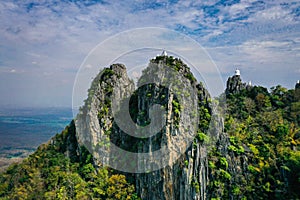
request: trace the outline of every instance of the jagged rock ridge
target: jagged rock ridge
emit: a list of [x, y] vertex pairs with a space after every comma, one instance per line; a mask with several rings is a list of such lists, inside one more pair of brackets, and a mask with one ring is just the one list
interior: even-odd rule
[[[212, 149], [204, 145], [204, 140], [209, 137], [205, 135], [213, 136], [215, 146], [212, 151], [218, 151], [227, 160], [228, 164], [227, 171], [233, 174], [231, 181], [239, 181], [239, 175], [243, 173], [247, 168], [247, 158], [234, 155], [227, 150], [229, 145], [228, 137], [223, 131], [223, 119], [216, 114], [212, 115], [212, 110], [216, 109], [210, 102], [210, 96], [202, 84], [198, 84], [187, 66], [181, 60], [166, 56], [159, 56], [152, 60], [140, 79], [138, 84], [142, 85], [144, 79], [155, 76], [159, 79], [165, 75], [162, 73], [158, 73], [156, 68], [165, 67], [169, 67], [181, 73], [182, 77], [187, 78], [179, 80], [179, 84], [184, 87], [179, 91], [186, 91], [185, 85], [189, 85], [197, 91], [196, 100], [200, 122], [197, 128], [197, 136], [194, 141], [180, 157], [175, 161], [170, 161], [171, 165], [165, 167], [159, 170], [147, 173], [133, 174], [127, 174], [134, 182], [138, 194], [141, 198], [146, 200], [167, 199], [211, 199], [213, 192], [218, 192], [215, 187], [209, 185], [213, 184], [214, 180], [219, 178], [218, 174], [211, 173], [209, 166], [209, 162], [220, 162], [217, 160], [209, 160], [208, 155]], [[120, 64], [115, 64], [98, 75], [93, 82], [89, 93], [89, 97], [84, 107], [78, 116], [76, 122], [78, 140], [80, 144], [93, 144], [89, 148], [96, 151], [100, 141], [108, 135], [111, 142], [116, 145], [125, 150], [140, 153], [158, 150], [163, 145], [171, 146], [172, 137], [176, 136], [176, 131], [185, 131], [188, 129], [183, 127], [187, 125], [188, 121], [178, 126], [178, 118], [184, 116], [176, 114], [176, 109], [180, 110], [180, 106], [188, 107], [180, 104], [179, 108], [174, 99], [175, 95], [155, 84], [150, 84], [142, 86], [131, 98], [130, 104], [131, 108], [131, 116], [135, 122], [142, 125], [150, 121], [148, 110], [150, 105], [154, 103], [159, 103], [167, 108], [167, 124], [166, 128], [154, 136], [147, 139], [141, 140], [128, 135], [121, 130], [114, 122], [112, 117], [111, 104], [110, 98], [114, 89], [119, 98], [126, 97], [134, 91], [134, 83], [127, 77], [125, 65]], [[241, 81], [239, 76], [235, 76], [228, 80], [226, 93], [235, 93], [246, 87]], [[97, 165], [110, 162], [107, 158], [111, 152], [109, 146], [105, 150], [98, 154], [94, 155]], [[211, 129], [212, 133], [207, 133], [211, 118], [213, 121]], [[117, 159], [122, 159], [122, 155], [116, 155]], [[105, 159], [102, 155], [108, 155]]]

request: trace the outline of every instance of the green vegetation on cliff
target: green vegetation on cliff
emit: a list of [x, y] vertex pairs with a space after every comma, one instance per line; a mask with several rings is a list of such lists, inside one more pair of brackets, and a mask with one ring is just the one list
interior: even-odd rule
[[[300, 142], [300, 97], [299, 99], [300, 89], [288, 90], [279, 85], [271, 88], [271, 93], [265, 88], [256, 86], [243, 89], [237, 93], [233, 94], [227, 94], [226, 105], [222, 105], [226, 108], [225, 131], [228, 134], [230, 143], [227, 150], [236, 159], [244, 159], [244, 163], [247, 163], [247, 169], [244, 169], [244, 174], [239, 174], [238, 180], [232, 179], [229, 175], [237, 175], [232, 171], [228, 171], [225, 159], [221, 157], [220, 151], [211, 152], [210, 160], [210, 166], [214, 180], [210, 185], [212, 191], [219, 191], [215, 194], [215, 198], [226, 199], [232, 198], [237, 199], [300, 199], [300, 150], [299, 146]], [[222, 173], [223, 169], [231, 174]], [[238, 166], [242, 168], [246, 166]]]
[[110, 169], [102, 167], [96, 169], [93, 164], [93, 159], [91, 155], [84, 147], [79, 147], [75, 135], [75, 126], [73, 120], [70, 125], [63, 130], [61, 134], [57, 134], [48, 144], [41, 145], [34, 154], [31, 155], [20, 164], [15, 164], [9, 167], [6, 172], [0, 175], [0, 199], [59, 199], [63, 200], [72, 199], [88, 200], [89, 199], [109, 199], [113, 200], [118, 199], [126, 200], [137, 199], [137, 197], [134, 193], [134, 186], [128, 183], [124, 175], [116, 174]]

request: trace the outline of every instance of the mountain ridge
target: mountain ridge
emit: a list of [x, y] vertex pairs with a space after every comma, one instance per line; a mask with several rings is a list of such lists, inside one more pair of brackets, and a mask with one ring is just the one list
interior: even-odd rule
[[[217, 99], [220, 106], [225, 109], [225, 120], [212, 111], [216, 110], [215, 103], [202, 84], [198, 83], [189, 69], [180, 59], [167, 56], [159, 56], [150, 61], [150, 66], [143, 73], [147, 83], [147, 77], [164, 77], [164, 72], [157, 72], [154, 67], [168, 66], [182, 75], [178, 85], [179, 88], [172, 93], [156, 84], [141, 85], [142, 89], [137, 91], [130, 100], [131, 116], [135, 123], [146, 126], [154, 119], [149, 118], [148, 108], [155, 103], [160, 103], [166, 107], [168, 126], [150, 140], [133, 139], [127, 135], [113, 122], [111, 106], [112, 102], [110, 98], [115, 89], [117, 95], [125, 97], [135, 90], [134, 83], [127, 77], [125, 65], [115, 64], [99, 73], [92, 83], [87, 99], [78, 116], [61, 134], [57, 135], [46, 145], [41, 145], [37, 151], [20, 165], [11, 167], [0, 178], [1, 198], [16, 198], [21, 194], [26, 193], [30, 184], [35, 177], [45, 185], [36, 185], [36, 195], [42, 199], [79, 199], [90, 199], [94, 198], [113, 199], [135, 199], [139, 198], [148, 200], [167, 199], [259, 199], [273, 198], [278, 199], [285, 197], [290, 199], [299, 198], [299, 174], [296, 170], [300, 168], [299, 138], [299, 87], [295, 86], [295, 90], [287, 90], [279, 86], [273, 88], [271, 94], [264, 87], [256, 86], [244, 88], [239, 75], [228, 79], [226, 92]], [[162, 143], [173, 148], [172, 140], [178, 133], [187, 131], [183, 128], [187, 122], [180, 124], [182, 120], [190, 119], [184, 115], [182, 107], [187, 108], [187, 102], [180, 103], [180, 95], [184, 95], [184, 89], [188, 83], [197, 91], [197, 111], [200, 122], [197, 127], [195, 138], [185, 152], [176, 160], [171, 161], [172, 164], [151, 172], [132, 174], [114, 170], [104, 167], [102, 163], [109, 163], [110, 147], [107, 141], [100, 145], [104, 146], [103, 156], [90, 154], [96, 149], [101, 138], [109, 138], [112, 143], [128, 150], [133, 149], [134, 152], [149, 152], [149, 149], [159, 149]], [[49, 158], [47, 152], [58, 156], [57, 161], [61, 160], [71, 166], [72, 181], [77, 183], [70, 189], [58, 179], [67, 180], [64, 167], [59, 167], [63, 175], [57, 175], [55, 179], [47, 181], [41, 181], [43, 177], [47, 180], [43, 170], [48, 170], [46, 166], [38, 164], [41, 160]], [[37, 170], [31, 173], [36, 175], [28, 176], [21, 171], [28, 165], [36, 166]], [[12, 173], [19, 174], [20, 179], [14, 179], [13, 184], [9, 183], [10, 177]], [[206, 144], [213, 141], [215, 145], [210, 149]], [[85, 141], [93, 145], [84, 147]], [[27, 194], [29, 200], [36, 197]], [[52, 163], [50, 169], [58, 167]], [[213, 133], [207, 133], [210, 127]], [[209, 127], [212, 120], [214, 124]], [[184, 83], [183, 78], [188, 79]], [[89, 154], [88, 148], [92, 149]], [[101, 178], [107, 182], [100, 181]], [[62, 156], [66, 157], [67, 161]]]

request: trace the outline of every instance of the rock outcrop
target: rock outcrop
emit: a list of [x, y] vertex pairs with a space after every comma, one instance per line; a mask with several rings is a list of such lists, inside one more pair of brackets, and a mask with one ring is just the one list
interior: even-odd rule
[[[76, 133], [80, 145], [85, 145], [95, 158], [95, 166], [107, 165], [116, 167], [121, 171], [125, 171], [126, 176], [135, 184], [138, 196], [145, 200], [190, 200], [195, 199], [199, 200], [210, 199], [217, 193], [222, 193], [223, 191], [216, 182], [221, 176], [230, 176], [230, 180], [225, 177], [223, 185], [234, 181], [238, 182], [244, 180], [240, 178], [247, 166], [247, 158], [228, 151], [229, 141], [227, 134], [223, 130], [223, 119], [215, 105], [211, 103], [210, 96], [202, 84], [197, 82], [190, 70], [181, 60], [166, 56], [159, 56], [150, 61], [149, 67], [144, 70], [139, 82], [137, 91], [133, 82], [127, 75], [125, 66], [121, 64], [114, 64], [109, 69], [105, 69], [95, 78], [89, 91], [89, 96], [76, 119]], [[239, 76], [234, 76], [228, 80], [226, 93], [235, 93], [247, 87], [241, 80]], [[156, 129], [150, 124], [164, 125], [156, 134], [143, 138], [135, 137], [136, 126], [145, 127], [150, 126], [149, 130]], [[165, 146], [172, 155], [164, 157], [156, 153]], [[130, 118], [135, 125], [133, 129], [129, 129], [131, 121], [121, 125], [117, 118], [124, 119]], [[219, 165], [221, 157], [226, 166], [220, 171], [214, 170], [213, 165]], [[149, 152], [149, 158], [134, 157], [130, 152], [143, 154]], [[166, 117], [161, 118], [154, 115], [159, 106]], [[125, 150], [121, 154], [117, 152], [115, 146]], [[121, 104], [116, 104], [115, 99], [120, 100]], [[128, 134], [128, 130], [132, 130], [133, 135]], [[134, 169], [139, 173], [132, 173]], [[187, 140], [192, 136], [192, 141]]]
[[[113, 93], [120, 99], [129, 95], [134, 89], [134, 82], [127, 77], [126, 67], [121, 64], [114, 64], [109, 67], [105, 69], [97, 75], [97, 77], [93, 80], [85, 105], [81, 108], [79, 113], [75, 121], [78, 141], [80, 145], [84, 145], [93, 155], [95, 158], [95, 162], [100, 165], [109, 163], [109, 134], [111, 131], [113, 123], [113, 118], [111, 108], [111, 101]], [[108, 146], [99, 150], [99, 145], [100, 147]]]
[[226, 92], [225, 90], [226, 95], [230, 94], [234, 94], [238, 93], [242, 90], [246, 88], [246, 83], [243, 83], [241, 79], [240, 75], [235, 75], [233, 76], [228, 78], [227, 83]]

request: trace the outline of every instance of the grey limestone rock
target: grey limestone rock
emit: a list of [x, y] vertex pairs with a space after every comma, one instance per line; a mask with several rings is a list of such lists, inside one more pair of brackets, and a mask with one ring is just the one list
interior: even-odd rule
[[[106, 145], [108, 141], [127, 151], [131, 151], [136, 153], [155, 152], [164, 146], [173, 151], [185, 150], [179, 157], [169, 157], [168, 165], [156, 170], [142, 173], [125, 173], [127, 177], [131, 179], [135, 185], [137, 194], [144, 200], [201, 200], [210, 199], [215, 191], [210, 190], [208, 186], [215, 178], [208, 164], [209, 160], [209, 152], [213, 149], [218, 152], [228, 160], [228, 170], [232, 175], [233, 179], [237, 181], [247, 167], [247, 157], [237, 156], [232, 153], [228, 152], [229, 140], [227, 135], [223, 130], [223, 117], [216, 112], [216, 108], [210, 101], [210, 95], [203, 85], [196, 82], [187, 66], [179, 60], [166, 56], [161, 56], [151, 60], [149, 66], [144, 71], [138, 83], [139, 89], [136, 90], [134, 83], [127, 75], [125, 66], [121, 64], [115, 64], [104, 70], [95, 78], [89, 91], [89, 97], [75, 120], [76, 128], [76, 135], [80, 145], [85, 145], [89, 150], [94, 152], [95, 166], [111, 163], [112, 154], [117, 159], [124, 159], [124, 155], [114, 155], [110, 146]], [[127, 134], [115, 123], [112, 111], [112, 94], [119, 99], [129, 99], [130, 111], [133, 122], [140, 125], [146, 125], [162, 119], [151, 119], [149, 108], [155, 104], [159, 104], [165, 110], [164, 128], [156, 134], [148, 138], [140, 139]], [[159, 81], [168, 79], [164, 69], [169, 66], [179, 72], [179, 76], [172, 82], [173, 92], [159, 85]], [[191, 143], [185, 143], [184, 134], [191, 134], [198, 130], [213, 138], [210, 146], [195, 138]], [[234, 76], [228, 79], [226, 93], [236, 93], [247, 86], [241, 82], [240, 76]], [[210, 120], [210, 130], [202, 124], [195, 126], [191, 125], [192, 117], [187, 113], [193, 113], [194, 111], [200, 119], [203, 116], [211, 116]], [[151, 77], [152, 84], [142, 84], [147, 81], [147, 77]], [[139, 161], [134, 159], [129, 162], [135, 166]], [[180, 98], [190, 95], [194, 98]], [[99, 145], [106, 146], [99, 151]], [[151, 157], [153, 162], [159, 158]], [[207, 114], [202, 116], [204, 109]], [[146, 167], [138, 164], [137, 166]]]

